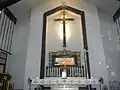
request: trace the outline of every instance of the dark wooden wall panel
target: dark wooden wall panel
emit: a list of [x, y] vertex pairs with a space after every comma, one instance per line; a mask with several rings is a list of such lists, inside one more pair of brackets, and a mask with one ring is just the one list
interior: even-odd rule
[[0, 0], [0, 10], [1, 10], [9, 6], [18, 2], [18, 1], [22, 1], [20, 0]]

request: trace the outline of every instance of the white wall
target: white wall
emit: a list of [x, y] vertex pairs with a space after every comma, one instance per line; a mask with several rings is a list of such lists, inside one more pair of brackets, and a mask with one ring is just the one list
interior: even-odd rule
[[119, 71], [120, 65], [119, 66], [120, 63], [119, 59], [120, 57], [119, 53], [120, 54], [119, 50], [117, 43], [118, 45], [118, 43], [117, 39], [118, 41], [117, 34], [117, 30], [115, 22], [113, 22], [113, 20], [112, 16], [111, 16], [105, 12], [101, 10], [98, 10], [99, 12], [100, 26], [101, 30], [101, 34], [103, 43], [104, 49], [106, 60], [106, 65], [107, 65], [109, 66], [108, 71], [109, 80], [120, 80], [120, 73]]
[[30, 12], [28, 11], [22, 10], [22, 14], [21, 12], [18, 12], [17, 6], [19, 6], [19, 3], [15, 5], [8, 8], [13, 12], [13, 14], [17, 12], [17, 15], [15, 15], [18, 20], [17, 22], [15, 31], [13, 35], [12, 51], [12, 55], [8, 57], [7, 68], [7, 72], [9, 72], [12, 76], [12, 80], [14, 84], [16, 90], [17, 89], [23, 89], [24, 85], [24, 79], [25, 69], [26, 57], [27, 53], [28, 39], [29, 32], [30, 26]]
[[[98, 78], [102, 76], [103, 77], [104, 77], [106, 83], [108, 81], [107, 72], [105, 61], [104, 50], [100, 33], [100, 29], [98, 13], [96, 8], [92, 5], [85, 2], [80, 2], [80, 0], [71, 0], [71, 2], [68, 2], [66, 1], [69, 6], [76, 8], [85, 12], [86, 23], [87, 35], [89, 51], [90, 59], [90, 63], [91, 73], [92, 77], [94, 77]], [[61, 5], [60, 0], [50, 0], [52, 1], [43, 3], [37, 7], [32, 9], [31, 17], [31, 21], [30, 32], [28, 45], [27, 56], [25, 72], [25, 82], [28, 78], [29, 77], [34, 78], [40, 75], [40, 67], [41, 51], [42, 33], [43, 17], [43, 13], [47, 11], [60, 5]], [[28, 90], [28, 86], [26, 81], [24, 84], [24, 89], [27, 90]], [[101, 62], [101, 64], [98, 63]]]

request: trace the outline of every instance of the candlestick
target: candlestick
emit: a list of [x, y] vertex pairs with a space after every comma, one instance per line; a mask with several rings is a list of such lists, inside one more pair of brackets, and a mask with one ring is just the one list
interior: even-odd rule
[[67, 78], [67, 74], [66, 70], [63, 70], [62, 73], [62, 78], [65, 79]]
[[71, 66], [69, 70], [70, 70], [70, 78], [71, 76]]
[[59, 78], [60, 76], [60, 66], [59, 68]]

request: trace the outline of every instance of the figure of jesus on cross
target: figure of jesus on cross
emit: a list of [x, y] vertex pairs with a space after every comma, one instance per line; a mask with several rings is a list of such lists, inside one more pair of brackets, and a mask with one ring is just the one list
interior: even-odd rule
[[71, 18], [66, 18], [66, 14], [64, 10], [62, 14], [63, 15], [62, 18], [54, 19], [54, 21], [57, 21], [62, 22], [63, 26], [63, 46], [64, 48], [67, 47], [66, 42], [66, 21], [73, 21], [75, 19]]

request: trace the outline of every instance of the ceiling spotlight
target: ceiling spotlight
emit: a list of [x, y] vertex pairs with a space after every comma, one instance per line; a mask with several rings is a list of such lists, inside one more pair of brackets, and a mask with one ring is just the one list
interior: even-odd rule
[[1, 14], [3, 12], [1, 11], [0, 11]]

